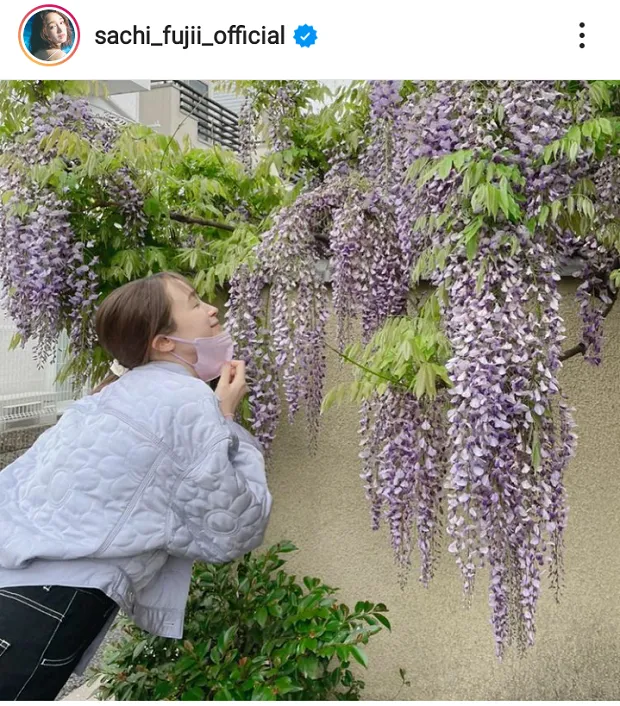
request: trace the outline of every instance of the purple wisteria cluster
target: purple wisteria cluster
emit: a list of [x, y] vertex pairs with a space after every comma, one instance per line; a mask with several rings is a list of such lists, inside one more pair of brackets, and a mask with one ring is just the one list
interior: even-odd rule
[[444, 393], [432, 402], [421, 402], [412, 394], [392, 387], [382, 396], [376, 394], [362, 404], [360, 429], [363, 469], [362, 477], [367, 497], [370, 503], [373, 529], [378, 529], [383, 518], [389, 529], [392, 548], [400, 573], [400, 581], [404, 586], [411, 564], [413, 526], [417, 532], [417, 544], [420, 556], [420, 580], [424, 586], [429, 586], [437, 562], [441, 528], [440, 509], [444, 493], [443, 486], [448, 466], [448, 460], [445, 415], [447, 399]]
[[281, 152], [291, 146], [291, 131], [292, 127], [290, 121], [295, 112], [296, 106], [296, 100], [295, 98], [299, 82], [293, 81], [285, 82], [276, 89], [275, 94], [270, 99], [265, 111], [267, 116], [269, 141], [273, 152]]
[[[388, 176], [391, 172], [392, 151], [385, 145], [376, 150], [378, 141], [373, 140], [363, 161], [363, 169], [353, 170], [346, 164], [335, 162], [323, 182], [305, 192], [290, 206], [280, 212], [274, 225], [256, 249], [256, 261], [252, 269], [236, 274], [229, 303], [229, 324], [238, 334], [238, 355], [248, 360], [249, 368], [253, 359], [265, 361], [272, 350], [277, 378], [282, 384], [291, 422], [303, 403], [306, 411], [312, 448], [316, 443], [325, 374], [324, 344], [329, 298], [318, 265], [321, 239], [328, 235], [331, 259], [333, 299], [338, 322], [338, 338], [342, 347], [348, 338], [352, 319], [361, 318], [364, 341], [368, 339], [389, 316], [405, 313], [407, 293], [407, 278], [398, 240], [393, 225], [393, 211]], [[263, 402], [271, 392], [273, 375], [269, 383], [254, 379], [254, 385], [261, 388], [259, 397], [252, 399], [254, 432], [267, 444], [273, 438], [278, 415]], [[373, 116], [387, 124], [393, 122], [394, 88], [391, 82], [375, 85], [373, 92]], [[286, 116], [295, 86], [289, 91], [277, 89], [283, 105], [272, 107], [274, 149], [283, 147], [277, 115]], [[246, 325], [255, 330], [258, 319], [269, 322], [271, 333], [269, 341], [253, 334], [251, 343], [243, 333]], [[271, 287], [267, 311], [257, 297], [262, 285]], [[379, 132], [389, 141], [391, 132], [384, 124]], [[248, 311], [248, 291], [254, 292], [252, 305]]]
[[248, 395], [251, 413], [250, 421], [255, 435], [268, 453], [274, 438], [280, 416], [280, 403], [277, 391], [278, 372], [269, 348], [270, 334], [267, 325], [265, 306], [265, 291], [267, 280], [259, 275], [259, 271], [252, 271], [245, 265], [238, 269], [231, 281], [226, 313], [227, 327], [235, 343], [235, 358], [245, 361], [249, 391]]
[[97, 115], [93, 111], [87, 100], [73, 97], [62, 94], [57, 94], [47, 102], [40, 102], [33, 104], [31, 113], [32, 119], [32, 134], [35, 154], [39, 152], [38, 143], [44, 138], [52, 134], [54, 130], [70, 130], [88, 141], [92, 145], [105, 152], [111, 149], [117, 137], [118, 127], [114, 122]]
[[[91, 325], [82, 319], [92, 308], [97, 298], [96, 279], [92, 267], [97, 264], [95, 259], [85, 263], [82, 243], [76, 241], [69, 225], [67, 205], [51, 192], [29, 193], [15, 185], [16, 198], [32, 197], [33, 209], [24, 218], [0, 213], [2, 234], [0, 241], [0, 276], [7, 294], [5, 303], [9, 315], [15, 323], [23, 344], [30, 340], [35, 340], [35, 354], [38, 361], [43, 362], [53, 355], [58, 334], [67, 325], [73, 343], [79, 342], [84, 349], [92, 345]], [[4, 175], [3, 184], [12, 180]]]
[[132, 234], [138, 243], [144, 239], [148, 225], [148, 219], [144, 210], [145, 197], [137, 186], [128, 167], [121, 167], [107, 177], [105, 181], [105, 188], [108, 200], [115, 205], [123, 219], [124, 231], [126, 235]]
[[403, 314], [406, 308], [407, 294], [405, 266], [394, 226], [393, 209], [387, 193], [356, 173], [352, 173], [347, 177], [341, 177], [340, 183], [342, 198], [332, 212], [332, 222], [329, 231], [331, 262], [333, 270], [332, 285], [334, 311], [337, 317], [339, 346], [343, 348], [350, 340], [352, 322], [357, 319], [361, 320], [362, 340], [367, 343], [388, 317]]
[[352, 321], [361, 319], [362, 340], [366, 343], [389, 317], [404, 314], [407, 306], [409, 261], [395, 225], [395, 203], [396, 179], [393, 136], [400, 98], [398, 81], [377, 81], [370, 84], [371, 114], [368, 143], [359, 160], [359, 167], [356, 171], [345, 165], [334, 165], [325, 182], [339, 178], [343, 197], [333, 211], [329, 236], [333, 276], [332, 280], [333, 302], [338, 328], [338, 342], [341, 350], [350, 339]]
[[[282, 381], [290, 421], [305, 402], [312, 447], [316, 445], [325, 371], [324, 337], [328, 311], [328, 293], [318, 266], [318, 253], [315, 229], [320, 228], [330, 203], [330, 195], [326, 191], [320, 199], [314, 194], [300, 197], [293, 206], [280, 212], [273, 227], [257, 247], [252, 267], [243, 267], [234, 276], [228, 301], [227, 322], [236, 344], [235, 356], [246, 361], [251, 389], [250, 400], [254, 432], [267, 449], [274, 438], [280, 409], [276, 383]], [[264, 295], [267, 285], [270, 289], [267, 300]], [[268, 336], [265, 326], [269, 323]]]
[[[557, 584], [566, 514], [563, 473], [576, 445], [571, 416], [558, 384], [563, 324], [559, 315], [558, 270], [562, 257], [586, 251], [588, 246], [557, 226], [532, 231], [502, 216], [481, 226], [473, 258], [462, 241], [462, 229], [475, 216], [462, 192], [463, 175], [455, 169], [445, 177], [435, 176], [420, 187], [405, 185], [398, 215], [409, 225], [422, 216], [452, 213], [451, 226], [412, 232], [412, 249], [416, 255], [430, 247], [450, 253], [445, 266], [434, 271], [431, 282], [446, 291], [442, 307], [443, 327], [453, 349], [447, 367], [452, 382], [448, 420], [450, 464], [447, 486], [449, 548], [462, 572], [465, 592], [470, 595], [478, 569], [486, 565], [490, 568], [489, 597], [498, 656], [513, 642], [524, 648], [534, 642], [536, 607], [543, 571], [549, 571]], [[422, 83], [403, 107], [398, 126], [405, 168], [421, 157], [436, 158], [462, 150], [470, 150], [474, 157], [517, 168], [522, 178], [513, 184], [525, 220], [538, 214], [543, 204], [566, 198], [588, 170], [588, 154], [571, 165], [565, 158], [546, 166], [539, 160], [545, 146], [564, 135], [574, 119], [554, 84], [542, 82], [504, 82], [481, 84], [441, 82], [430, 88]]]
[[[40, 364], [55, 354], [55, 345], [61, 332], [68, 332], [74, 354], [92, 351], [94, 344], [94, 311], [99, 295], [97, 271], [98, 259], [92, 252], [93, 242], [76, 234], [72, 225], [70, 186], [56, 187], [37, 181], [28, 170], [33, 167], [43, 167], [61, 159], [67, 174], [81, 165], [73, 154], [62, 154], [59, 150], [62, 140], [46, 143], [42, 141], [64, 131], [87, 143], [89, 148], [104, 155], [114, 148], [120, 130], [115, 121], [96, 115], [86, 100], [58, 94], [46, 102], [33, 103], [30, 123], [19, 137], [3, 145], [3, 152], [12, 156], [13, 166], [0, 170], [0, 192], [8, 196], [0, 206], [0, 272], [8, 313], [15, 323], [23, 345], [30, 340], [35, 341], [35, 355]], [[124, 227], [140, 236], [146, 229], [146, 218], [143, 210], [144, 200], [127, 169], [120, 169], [102, 179], [103, 199], [113, 200], [124, 219]]]
[[48, 186], [42, 186], [33, 181], [27, 171], [29, 167], [48, 164], [57, 155], [54, 149], [43, 151], [39, 143], [56, 129], [70, 130], [103, 149], [110, 149], [115, 131], [93, 116], [86, 101], [58, 95], [48, 103], [36, 103], [32, 110], [32, 124], [24, 139], [5, 146], [6, 153], [11, 153], [15, 159], [14, 168], [0, 171], [0, 191], [11, 195], [0, 207], [0, 271], [8, 313], [15, 323], [23, 345], [30, 340], [35, 340], [35, 357], [42, 363], [54, 354], [56, 342], [61, 331], [67, 330], [75, 351], [91, 350], [94, 340], [93, 313], [98, 294], [96, 271], [97, 257], [87, 257], [87, 246], [77, 238], [70, 224], [70, 202]]
[[[612, 301], [611, 292], [609, 288], [609, 273], [613, 269], [614, 257], [592, 237], [586, 240], [591, 248], [590, 253], [591, 257], [587, 259], [580, 271], [583, 281], [577, 289], [576, 298], [579, 303], [579, 308], [583, 326], [582, 333], [582, 343], [585, 350], [583, 359], [593, 365], [600, 365], [602, 358], [602, 354], [604, 310]], [[587, 252], [584, 247], [581, 252]]]
[[[557, 375], [563, 327], [558, 314], [559, 300], [554, 262], [541, 243], [532, 242], [525, 228], [518, 235], [533, 267], [526, 267], [501, 244], [501, 233], [490, 234], [480, 245], [479, 253], [471, 262], [454, 256], [443, 273], [449, 280], [449, 302], [444, 313], [446, 332], [453, 346], [453, 356], [447, 365], [454, 386], [449, 390], [452, 409], [448, 412], [451, 461], [448, 489], [448, 533], [452, 540], [449, 550], [454, 553], [463, 575], [465, 592], [472, 592], [477, 570], [488, 563], [491, 574], [489, 596], [498, 655], [514, 640], [521, 646], [533, 643], [535, 610], [540, 588], [541, 569], [557, 556], [554, 548], [564, 529], [565, 515], [562, 473], [572, 453], [572, 435], [563, 436], [560, 450], [555, 439], [553, 419], [560, 401]], [[487, 272], [482, 289], [477, 286], [477, 277], [484, 259], [492, 256], [495, 263]], [[558, 464], [558, 450], [563, 461]]]
[[256, 148], [256, 128], [258, 120], [258, 113], [251, 95], [248, 95], [245, 100], [240, 110], [239, 117], [239, 158], [247, 173], [251, 173], [253, 165], [253, 158]]

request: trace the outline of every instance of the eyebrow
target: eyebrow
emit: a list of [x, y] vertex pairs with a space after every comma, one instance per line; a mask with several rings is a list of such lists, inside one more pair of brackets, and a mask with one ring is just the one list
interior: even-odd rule
[[192, 299], [193, 298], [198, 298], [197, 292], [194, 290], [193, 290], [189, 292], [188, 297], [188, 301]]

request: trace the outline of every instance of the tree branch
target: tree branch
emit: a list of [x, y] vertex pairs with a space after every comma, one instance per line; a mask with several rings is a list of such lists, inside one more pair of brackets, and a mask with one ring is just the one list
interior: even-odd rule
[[[214, 228], [230, 232], [234, 232], [235, 226], [197, 217], [190, 216], [177, 212], [170, 212], [169, 216], [171, 219], [181, 223], [197, 225]], [[118, 208], [120, 205], [113, 202], [98, 202], [92, 205], [96, 208]]]
[[217, 222], [206, 219], [189, 216], [176, 212], [170, 212], [169, 217], [173, 220], [183, 223], [215, 228], [226, 231], [231, 232], [235, 231], [235, 227], [231, 225]]
[[[577, 355], [584, 355], [586, 351], [586, 346], [582, 341], [580, 343], [561, 353], [559, 360], [563, 362]], [[604, 320], [611, 312], [618, 297], [618, 291], [613, 291], [608, 286], [608, 291], [611, 298], [610, 302], [603, 311], [602, 314]]]

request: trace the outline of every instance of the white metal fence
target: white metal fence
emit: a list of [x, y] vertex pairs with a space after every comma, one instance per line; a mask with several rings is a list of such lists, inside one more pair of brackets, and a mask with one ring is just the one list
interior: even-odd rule
[[75, 398], [70, 380], [60, 386], [55, 380], [64, 360], [65, 341], [60, 342], [56, 361], [47, 363], [40, 368], [34, 360], [32, 346], [28, 344], [24, 349], [19, 347], [9, 352], [9, 344], [16, 330], [12, 322], [0, 310], [0, 433], [12, 429], [54, 423], [62, 412]]

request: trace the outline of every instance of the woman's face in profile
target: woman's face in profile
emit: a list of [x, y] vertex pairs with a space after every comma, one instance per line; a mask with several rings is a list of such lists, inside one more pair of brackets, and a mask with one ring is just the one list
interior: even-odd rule
[[52, 11], [51, 13], [47, 14], [44, 21], [44, 25], [46, 33], [49, 38], [55, 45], [59, 46], [66, 42], [68, 38], [68, 30], [65, 21], [62, 16]]

